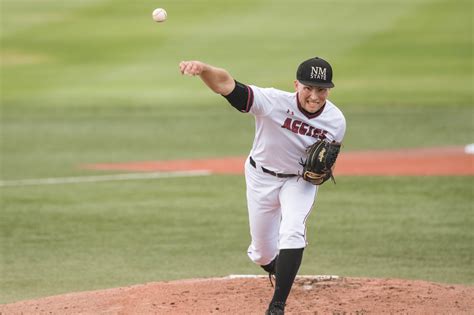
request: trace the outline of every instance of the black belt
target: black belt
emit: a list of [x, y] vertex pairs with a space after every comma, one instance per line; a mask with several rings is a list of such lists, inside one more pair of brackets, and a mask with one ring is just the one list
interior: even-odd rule
[[[260, 166], [263, 172], [279, 178], [289, 178], [297, 176], [294, 174], [287, 174], [277, 173], [273, 171], [267, 169], [262, 166]], [[255, 168], [257, 168], [256, 165], [256, 163], [250, 155], [249, 160], [251, 165]]]

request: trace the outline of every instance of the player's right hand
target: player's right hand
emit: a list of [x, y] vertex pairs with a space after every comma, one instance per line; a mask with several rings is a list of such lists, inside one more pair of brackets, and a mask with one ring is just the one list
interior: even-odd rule
[[179, 65], [180, 70], [181, 74], [186, 75], [193, 76], [202, 75], [200, 74], [204, 71], [205, 65], [205, 64], [199, 61], [181, 61]]

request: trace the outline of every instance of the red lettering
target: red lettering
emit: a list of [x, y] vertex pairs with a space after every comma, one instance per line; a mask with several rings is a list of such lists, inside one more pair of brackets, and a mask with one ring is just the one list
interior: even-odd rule
[[305, 135], [308, 130], [307, 128], [308, 126], [307, 124], [303, 122], [301, 125], [301, 127], [299, 129], [299, 134], [304, 135]]
[[329, 133], [325, 130], [319, 129], [309, 125], [304, 122], [297, 120], [292, 120], [291, 118], [287, 118], [284, 122], [281, 127], [287, 129], [296, 134], [304, 135], [323, 140], [327, 138], [326, 134]]
[[285, 129], [291, 130], [290, 126], [292, 121], [292, 119], [291, 118], [287, 118], [281, 127], [283, 128], [287, 128]]
[[321, 133], [321, 129], [317, 128], [315, 128], [313, 132], [312, 137], [317, 138], [318, 138], [319, 134]]
[[323, 140], [327, 138], [326, 136], [327, 132], [326, 130], [322, 130], [322, 132], [319, 136], [319, 139]]
[[295, 133], [298, 133], [298, 128], [299, 130], [300, 124], [303, 122], [296, 120], [294, 120], [292, 124], [292, 126], [291, 131]]

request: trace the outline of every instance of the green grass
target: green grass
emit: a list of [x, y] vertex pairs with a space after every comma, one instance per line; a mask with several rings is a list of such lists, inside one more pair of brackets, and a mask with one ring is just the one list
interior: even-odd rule
[[[101, 172], [84, 170], [80, 166], [87, 163], [118, 162], [247, 155], [254, 136], [253, 118], [236, 112], [225, 100], [208, 91], [199, 80], [179, 75], [178, 61], [197, 58], [226, 68], [241, 82], [290, 90], [298, 62], [315, 55], [325, 57], [334, 65], [336, 86], [330, 97], [344, 112], [348, 123], [344, 151], [409, 147], [458, 146], [473, 142], [474, 130], [472, 88], [472, 4], [468, 1], [403, 0], [393, 1], [241, 1], [224, 4], [220, 1], [163, 1], [158, 5], [167, 9], [170, 20], [156, 25], [150, 18], [155, 5], [146, 1], [66, 1], [50, 0], [41, 2], [5, 0], [1, 2], [0, 180], [93, 175]], [[249, 240], [245, 199], [245, 184], [242, 176], [211, 176], [190, 178], [25, 187], [0, 187], [1, 206], [0, 215], [0, 303], [66, 292], [104, 288], [161, 280], [260, 272], [245, 255]], [[323, 185], [309, 224], [310, 245], [306, 251], [301, 273], [420, 279], [473, 285], [472, 177], [339, 177], [337, 186]]]
[[315, 274], [323, 269], [325, 273], [358, 276], [395, 277], [470, 284], [474, 284], [474, 273], [471, 267], [474, 261], [474, 233], [470, 227], [474, 224], [472, 214], [472, 197], [473, 177], [450, 178], [447, 186], [445, 177], [410, 177], [366, 178], [362, 181], [356, 177], [341, 179], [337, 186], [324, 186], [321, 191], [312, 225], [316, 227], [314, 238], [315, 251], [303, 269]]
[[[261, 273], [260, 269], [248, 261], [246, 251], [250, 238], [248, 233], [244, 183], [240, 176], [213, 176], [200, 178], [157, 180], [116, 183], [78, 184], [50, 187], [3, 188], [4, 202], [0, 226], [4, 240], [2, 301], [71, 291], [95, 289], [161, 280], [200, 277], [223, 276], [233, 273]], [[450, 178], [450, 185], [445, 185], [446, 177], [406, 178], [374, 178], [340, 177], [336, 186], [323, 186], [308, 228], [310, 246], [306, 249], [301, 274], [334, 274], [348, 276], [394, 277], [470, 284], [474, 283], [473, 263], [473, 220], [470, 206], [473, 177]]]
[[[1, 229], [5, 238], [2, 264], [5, 268], [4, 276], [2, 300], [11, 299], [20, 294], [43, 294], [99, 287], [105, 288], [119, 284], [139, 283], [156, 280], [202, 276], [223, 275], [236, 268], [236, 261], [240, 261], [240, 266], [245, 266], [246, 211], [241, 178], [232, 177], [227, 181], [219, 176], [206, 178], [174, 179], [163, 181], [127, 182], [122, 184], [108, 183], [89, 185], [70, 185], [53, 189], [46, 187], [9, 189], [4, 199], [5, 207], [2, 212]], [[35, 266], [34, 272], [24, 272]], [[221, 261], [216, 266], [214, 260]]]
[[[3, 99], [11, 106], [21, 103], [72, 105], [107, 105], [126, 104], [163, 106], [187, 103], [204, 104], [213, 99], [212, 93], [203, 90], [198, 81], [180, 77], [177, 68], [179, 60], [196, 58], [226, 67], [241, 81], [263, 85], [291, 89], [296, 67], [301, 60], [315, 55], [324, 56], [334, 64], [336, 87], [334, 97], [338, 103], [347, 105], [414, 104], [444, 105], [448, 102], [459, 105], [472, 105], [472, 41], [471, 2], [462, 0], [456, 2], [427, 0], [407, 1], [362, 1], [352, 4], [342, 1], [239, 1], [223, 5], [218, 1], [164, 1], [159, 3], [168, 10], [170, 20], [160, 25], [151, 20], [151, 5], [144, 1], [83, 1], [79, 4], [64, 4], [51, 0], [43, 4], [41, 10], [30, 10], [33, 1], [5, 0], [3, 5], [2, 55], [6, 55], [2, 71]], [[299, 13], [287, 15], [288, 10]]]

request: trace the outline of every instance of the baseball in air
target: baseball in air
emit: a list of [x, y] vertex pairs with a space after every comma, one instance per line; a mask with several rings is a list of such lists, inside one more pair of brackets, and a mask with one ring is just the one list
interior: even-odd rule
[[153, 20], [156, 22], [162, 22], [166, 21], [167, 17], [167, 13], [165, 9], [161, 8], [158, 8], [154, 10], [152, 14]]

